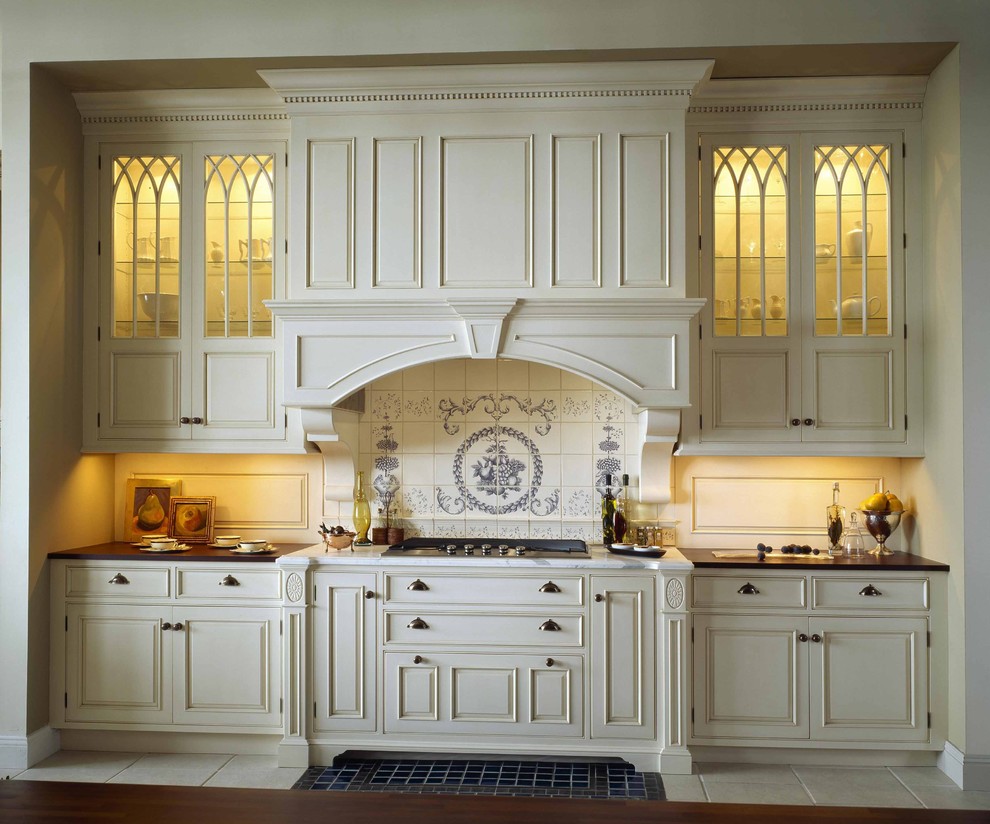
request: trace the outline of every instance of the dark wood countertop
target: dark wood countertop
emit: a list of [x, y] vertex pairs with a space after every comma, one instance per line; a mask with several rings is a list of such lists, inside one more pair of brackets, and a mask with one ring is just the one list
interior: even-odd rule
[[192, 544], [188, 550], [180, 552], [156, 553], [142, 551], [126, 542], [110, 542], [91, 546], [52, 552], [47, 556], [51, 559], [60, 559], [150, 561], [168, 561], [179, 560], [185, 562], [264, 563], [272, 563], [278, 558], [312, 545], [302, 544], [277, 543], [275, 550], [261, 554], [243, 554], [210, 547], [204, 544]]
[[949, 565], [904, 552], [895, 552], [891, 555], [879, 557], [870, 555], [854, 558], [844, 556], [832, 558], [823, 553], [818, 556], [785, 555], [776, 550], [766, 556], [766, 560], [761, 562], [754, 558], [715, 558], [713, 551], [733, 551], [729, 549], [687, 549], [678, 547], [679, 551], [698, 568], [749, 569], [765, 569], [769, 570], [786, 568], [855, 571], [949, 571]]

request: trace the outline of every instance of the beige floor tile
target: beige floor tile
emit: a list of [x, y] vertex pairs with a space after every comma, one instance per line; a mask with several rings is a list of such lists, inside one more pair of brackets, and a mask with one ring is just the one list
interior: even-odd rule
[[789, 766], [783, 765], [751, 764], [741, 764], [722, 762], [703, 762], [698, 764], [698, 772], [702, 775], [707, 786], [717, 783], [731, 783], [789, 785], [798, 785], [799, 781]]
[[278, 769], [278, 764], [277, 756], [271, 755], [233, 755], [222, 768], [228, 771], [243, 770]]
[[201, 786], [217, 773], [214, 769], [160, 769], [140, 768], [135, 766], [126, 769], [111, 778], [107, 783], [171, 786]]
[[912, 790], [922, 802], [926, 808], [935, 809], [973, 809], [990, 810], [990, 792], [963, 791], [957, 788], [953, 789], [946, 787], [920, 787]]
[[271, 768], [273, 769], [241, 770], [230, 771], [222, 769], [207, 781], [204, 786], [217, 787], [233, 787], [277, 789], [290, 789], [302, 775], [304, 770], [300, 768]]
[[851, 768], [794, 766], [793, 770], [809, 792], [815, 804], [822, 805], [900, 807], [920, 807], [921, 805], [915, 796], [904, 787], [890, 771], [882, 767], [855, 767]]
[[215, 772], [230, 762], [235, 756], [227, 754], [197, 753], [164, 753], [160, 754], [147, 754], [142, 756], [132, 765], [132, 769], [148, 770], [157, 769], [202, 770], [210, 769]]
[[715, 803], [768, 804], [801, 805], [812, 805], [812, 801], [805, 789], [798, 784], [779, 785], [759, 782], [749, 784], [730, 782], [716, 782], [710, 784], [706, 782], [705, 788], [711, 801]]
[[82, 751], [60, 751], [36, 765], [24, 771], [17, 776], [17, 780], [73, 781], [95, 783], [101, 783], [107, 781], [134, 763], [142, 756], [138, 753], [125, 753]]
[[942, 787], [959, 789], [957, 785], [944, 773], [936, 767], [890, 767], [889, 770], [910, 789], [925, 787]]
[[671, 801], [694, 802], [707, 802], [708, 798], [699, 776], [695, 775], [673, 776], [664, 775], [662, 778], [667, 800]]

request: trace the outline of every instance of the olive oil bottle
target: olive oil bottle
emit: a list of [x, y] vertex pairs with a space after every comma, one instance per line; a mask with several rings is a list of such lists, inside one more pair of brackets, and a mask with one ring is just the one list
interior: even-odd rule
[[844, 528], [846, 513], [845, 508], [839, 504], [839, 483], [835, 482], [833, 486], [833, 503], [826, 508], [828, 547], [829, 554], [833, 556], [843, 555], [843, 547], [841, 541]]
[[628, 489], [629, 478], [628, 474], [622, 474], [622, 488], [618, 499], [615, 505], [615, 511], [613, 519], [613, 541], [616, 543], [630, 543], [627, 539], [627, 533], [630, 516]]
[[610, 547], [616, 541], [614, 524], [616, 508], [616, 502], [611, 490], [612, 478], [612, 474], [605, 474], [605, 486], [601, 502], [601, 509], [603, 536], [603, 543], [606, 548]]

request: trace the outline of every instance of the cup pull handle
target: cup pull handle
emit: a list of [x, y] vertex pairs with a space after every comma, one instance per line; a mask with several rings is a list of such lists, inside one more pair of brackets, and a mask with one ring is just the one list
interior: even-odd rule
[[738, 594], [748, 595], [759, 594], [759, 588], [748, 582], [740, 587], [737, 591]]
[[561, 631], [561, 626], [551, 619], [549, 619], [539, 626], [539, 631]]
[[543, 585], [539, 588], [539, 592], [544, 593], [561, 593], [561, 588], [552, 581], [549, 581]]
[[869, 584], [857, 593], [861, 596], [881, 596], [882, 592], [873, 585]]
[[120, 585], [126, 585], [130, 583], [128, 579], [122, 574], [118, 572], [108, 581], [109, 584]]
[[428, 629], [429, 625], [425, 621], [418, 617], [410, 622], [407, 626], [407, 628], [419, 630], [422, 629]]
[[235, 578], [229, 574], [220, 580], [218, 585], [223, 586], [239, 586], [240, 582]]
[[411, 583], [407, 586], [407, 590], [418, 591], [429, 591], [429, 586], [425, 583], [418, 579], [417, 579]]

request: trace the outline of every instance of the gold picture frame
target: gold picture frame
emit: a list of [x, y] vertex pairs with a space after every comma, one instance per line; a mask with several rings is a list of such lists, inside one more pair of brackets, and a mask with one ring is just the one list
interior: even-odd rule
[[181, 493], [182, 480], [154, 478], [134, 477], [127, 479], [124, 502], [124, 540], [131, 542], [140, 542], [146, 534], [168, 534], [170, 521], [169, 516], [171, 499]]
[[168, 536], [175, 538], [183, 543], [212, 543], [213, 536], [216, 500], [215, 496], [198, 496], [194, 497], [173, 497], [170, 502]]

